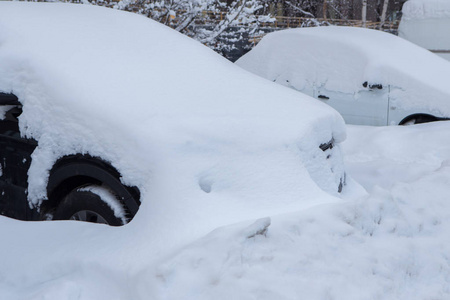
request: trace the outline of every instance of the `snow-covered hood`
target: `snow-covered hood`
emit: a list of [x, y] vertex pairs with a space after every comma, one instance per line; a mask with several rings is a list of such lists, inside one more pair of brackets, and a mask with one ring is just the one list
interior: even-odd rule
[[375, 30], [344, 27], [329, 26], [325, 27], [290, 29], [267, 34], [258, 45], [236, 62], [240, 66], [258, 75], [294, 88], [301, 91], [313, 85], [323, 87], [330, 91], [354, 94], [363, 89], [363, 83], [378, 84], [391, 87], [396, 92], [391, 94], [405, 110], [424, 109], [435, 112], [437, 116], [450, 116], [450, 87], [448, 80], [450, 76], [450, 63], [424, 49], [391, 34]]

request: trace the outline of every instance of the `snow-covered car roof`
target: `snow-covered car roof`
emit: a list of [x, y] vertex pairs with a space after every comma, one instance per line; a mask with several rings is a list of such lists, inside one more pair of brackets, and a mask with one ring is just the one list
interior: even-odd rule
[[[253, 211], [256, 216], [262, 213], [254, 208], [260, 203], [263, 211], [276, 213], [300, 205], [329, 201], [323, 190], [336, 193], [336, 179], [320, 173], [320, 144], [333, 140], [337, 143], [345, 138], [343, 119], [333, 110], [313, 99], [249, 74], [193, 40], [147, 18], [130, 13], [92, 6], [55, 3], [0, 2], [0, 92], [15, 93], [23, 104], [20, 126], [22, 132], [38, 141], [29, 172], [29, 199], [36, 205], [45, 197], [47, 173], [60, 156], [76, 153], [87, 153], [110, 162], [121, 174], [123, 183], [139, 187], [143, 206], [150, 205], [153, 211], [180, 211], [177, 227], [196, 220], [200, 223], [198, 206], [207, 204], [210, 213], [201, 213], [205, 222], [222, 224], [230, 220], [239, 220], [249, 215], [238, 211]], [[157, 226], [172, 221], [163, 214], [155, 216], [151, 213]], [[214, 215], [223, 212], [212, 221], [206, 215]], [[324, 189], [319, 189], [311, 177]]]
[[347, 93], [355, 93], [363, 88], [363, 83], [388, 85], [398, 89], [396, 99], [408, 99], [402, 103], [404, 109], [425, 109], [429, 111], [436, 111], [436, 115], [445, 116], [450, 116], [450, 86], [447, 81], [450, 76], [450, 63], [424, 49], [391, 34], [375, 30], [346, 27], [329, 26], [325, 27], [290, 29], [267, 34], [258, 45], [236, 62], [240, 66], [256, 74], [274, 81], [283, 82], [296, 89], [301, 91], [305, 86], [314, 84], [332, 91]]

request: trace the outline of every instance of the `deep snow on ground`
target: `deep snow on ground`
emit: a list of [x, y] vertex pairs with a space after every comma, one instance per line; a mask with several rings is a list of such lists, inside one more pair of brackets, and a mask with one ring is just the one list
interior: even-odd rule
[[440, 170], [450, 158], [450, 128], [448, 122], [435, 122], [433, 123], [410, 126], [386, 127], [348, 126], [348, 136], [345, 146], [346, 169], [352, 176], [370, 192], [377, 186], [388, 189], [401, 182], [411, 183]]
[[159, 284], [146, 291], [156, 298], [169, 299], [450, 299], [450, 203], [448, 195], [450, 184], [450, 122], [441, 122], [407, 127], [375, 127], [349, 126], [348, 140], [344, 145], [349, 174], [362, 183], [371, 192], [365, 196], [343, 195], [348, 200], [343, 203], [321, 205], [307, 210], [271, 217], [271, 226], [268, 218], [251, 223], [221, 228], [193, 243], [159, 266], [155, 275]]
[[[4, 243], [0, 249], [0, 299], [244, 299], [383, 299], [450, 299], [450, 203], [448, 193], [450, 182], [450, 121], [403, 127], [376, 127], [348, 126], [348, 138], [343, 147], [349, 175], [363, 184], [370, 193], [366, 193], [356, 184], [350, 184], [343, 195], [343, 200], [282, 214], [276, 213], [252, 217], [246, 222], [218, 228], [201, 238], [167, 252], [153, 253], [148, 245], [129, 243], [140, 240], [137, 236], [143, 231], [133, 222], [123, 227], [100, 231], [97, 225], [65, 222], [60, 231], [55, 231], [54, 222], [31, 224], [0, 218], [1, 226], [10, 228], [9, 236], [2, 229]], [[80, 241], [80, 247], [59, 243], [70, 235], [73, 242]], [[136, 237], [123, 240], [120, 231], [128, 227], [127, 233], [134, 232]], [[26, 231], [34, 233], [26, 239], [16, 236]], [[110, 243], [112, 249], [98, 248], [99, 243]], [[129, 246], [117, 252], [114, 246], [123, 243]], [[87, 250], [86, 244], [92, 244], [95, 256]], [[51, 240], [44, 234], [52, 229], [54, 236]], [[101, 236], [107, 231], [107, 239]], [[115, 236], [122, 239], [112, 241]]]

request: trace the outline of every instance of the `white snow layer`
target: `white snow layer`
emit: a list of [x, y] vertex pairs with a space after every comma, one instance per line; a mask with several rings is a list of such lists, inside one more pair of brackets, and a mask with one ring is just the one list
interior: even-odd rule
[[[344, 195], [346, 202], [319, 205], [306, 210], [294, 210], [286, 214], [263, 214], [249, 221], [219, 228], [200, 238], [175, 247], [165, 247], [168, 240], [177, 236], [161, 235], [161, 228], [153, 228], [153, 234], [141, 223], [132, 222], [124, 227], [114, 228], [77, 222], [42, 222], [33, 224], [0, 218], [0, 229], [2, 236], [0, 280], [0, 298], [9, 300], [22, 299], [82, 299], [142, 300], [147, 299], [295, 299], [326, 300], [330, 299], [387, 300], [409, 299], [414, 300], [434, 299], [445, 300], [450, 298], [450, 203], [448, 199], [448, 187], [450, 183], [450, 122], [439, 122], [405, 127], [378, 127], [348, 126], [349, 138], [344, 144], [345, 157], [352, 176], [367, 187], [371, 194], [362, 195], [354, 184]], [[196, 206], [199, 212], [208, 210], [206, 206]]]
[[363, 90], [363, 83], [380, 84], [391, 87], [390, 104], [406, 110], [431, 111], [437, 115], [450, 116], [450, 86], [447, 81], [450, 76], [450, 64], [426, 50], [391, 34], [376, 30], [331, 26], [325, 27], [290, 29], [267, 34], [256, 47], [238, 60], [236, 64], [255, 74], [302, 92], [309, 94], [317, 87], [336, 92], [348, 93], [356, 95], [358, 91]]
[[[121, 174], [123, 183], [138, 186], [141, 192], [141, 207], [131, 223], [119, 228], [65, 221], [25, 223], [0, 217], [0, 233], [2, 237], [0, 279], [0, 299], [139, 299], [144, 289], [144, 300], [149, 298], [146, 288], [159, 282], [143, 274], [188, 243], [221, 226], [304, 209], [323, 203], [339, 202], [337, 188], [343, 168], [339, 145], [345, 138], [345, 124], [337, 112], [313, 99], [252, 75], [224, 59], [206, 47], [160, 24], [138, 15], [94, 6], [53, 3], [0, 2], [0, 91], [15, 93], [23, 105], [23, 113], [19, 118], [20, 128], [28, 136], [37, 139], [40, 144], [33, 154], [29, 176], [29, 196], [32, 204], [38, 204], [45, 196], [48, 171], [60, 156], [76, 153], [87, 153], [110, 162]], [[319, 150], [319, 145], [334, 139], [337, 144], [332, 152]], [[333, 152], [331, 159], [325, 157]]]
[[349, 126], [349, 139], [344, 144], [347, 162], [351, 166], [350, 173], [357, 180], [362, 180], [372, 193], [354, 200], [348, 197], [349, 202], [318, 206], [305, 211], [276, 216], [251, 223], [225, 227], [216, 230], [177, 253], [154, 271], [159, 285], [153, 285], [155, 299], [168, 299], [375, 299], [450, 299], [450, 243], [448, 236], [450, 229], [450, 203], [447, 198], [450, 181], [450, 122], [403, 127], [371, 127]]
[[[285, 166], [299, 177], [291, 182], [287, 181], [272, 189], [272, 193], [296, 182], [308, 182], [315, 187], [309, 176], [323, 179], [317, 182], [323, 190], [335, 193], [341, 174], [332, 175], [328, 165], [328, 174], [317, 174], [317, 165], [309, 162], [327, 163], [317, 146], [334, 138], [337, 144], [346, 137], [341, 117], [334, 111], [305, 96], [300, 98], [296, 93], [274, 85], [269, 85], [235, 66], [200, 44], [162, 25], [136, 14], [98, 7], [57, 3], [33, 3], [1, 2], [0, 9], [0, 91], [15, 93], [25, 106], [20, 117], [20, 127], [24, 134], [38, 140], [39, 145], [33, 154], [29, 175], [29, 199], [35, 206], [46, 197], [47, 172], [56, 160], [62, 156], [76, 153], [90, 153], [112, 163], [121, 172], [123, 183], [140, 187], [144, 203], [149, 198], [153, 202], [159, 202], [145, 192], [155, 190], [156, 182], [173, 168], [177, 175], [167, 180], [168, 184], [197, 193], [204, 182], [210, 182], [213, 191], [226, 194], [228, 187], [237, 184], [256, 202], [271, 198], [253, 194], [251, 186], [264, 175], [253, 176], [252, 161], [248, 156], [256, 158], [260, 174], [283, 176]], [[310, 188], [300, 189], [294, 198], [310, 198]], [[251, 202], [239, 200], [235, 202], [252, 206]], [[290, 160], [279, 164], [278, 158], [286, 159]], [[267, 166], [272, 164], [277, 165], [273, 171]], [[342, 173], [342, 165], [337, 167]]]
[[409, 0], [405, 2], [402, 8], [402, 20], [434, 19], [445, 18], [450, 18], [450, 0]]
[[450, 61], [450, 54], [444, 51], [450, 51], [450, 0], [409, 0], [403, 5], [402, 12], [402, 18], [399, 26], [398, 35], [403, 38], [409, 41], [427, 49], [437, 51], [438, 55]]
[[[119, 228], [79, 222], [23, 222], [0, 217], [0, 299], [17, 300], [56, 299], [60, 300], [228, 299], [448, 299], [450, 295], [450, 202], [447, 197], [450, 178], [450, 123], [440, 123], [388, 128], [351, 127], [343, 149], [351, 174], [372, 192], [368, 196], [350, 179], [343, 195], [345, 201], [330, 196], [317, 187], [302, 163], [315, 143], [332, 138], [342, 141], [345, 128], [337, 114], [316, 101], [250, 76], [194, 42], [142, 17], [94, 7], [1, 2], [0, 8], [0, 90], [17, 92], [26, 110], [21, 118], [25, 130], [51, 149], [38, 148], [30, 175], [46, 177], [39, 167], [48, 168], [57, 157], [69, 151], [84, 151], [110, 159], [128, 182], [138, 182], [143, 193], [141, 209], [131, 223]], [[97, 31], [93, 19], [105, 25]], [[398, 173], [388, 166], [396, 164], [401, 168]], [[423, 172], [417, 173], [414, 168], [417, 164]], [[117, 68], [125, 74], [117, 77]], [[386, 185], [383, 176], [390, 176]], [[80, 42], [89, 38], [90, 44]]]

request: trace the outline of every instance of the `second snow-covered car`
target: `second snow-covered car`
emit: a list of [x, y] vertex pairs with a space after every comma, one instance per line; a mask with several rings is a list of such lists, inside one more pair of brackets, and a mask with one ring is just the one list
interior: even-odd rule
[[450, 118], [450, 86], [448, 82], [450, 75], [450, 63], [424, 49], [391, 34], [369, 29], [327, 26], [327, 27], [291, 29], [268, 34], [257, 46], [236, 62], [240, 66], [258, 75], [316, 98], [336, 109], [349, 124], [372, 125], [390, 125], [422, 123]]
[[[191, 225], [202, 218], [217, 226], [226, 222], [243, 220], [252, 215], [281, 212], [280, 208], [291, 209], [303, 201], [317, 202], [321, 195], [338, 194], [344, 183], [344, 170], [338, 144], [345, 138], [345, 127], [342, 119], [334, 110], [308, 97], [254, 76], [232, 64], [197, 42], [143, 16], [100, 7], [54, 3], [0, 2], [0, 107], [2, 114], [0, 124], [0, 214], [23, 220], [68, 219], [120, 225], [127, 223], [145, 203], [148, 221], [161, 227], [174, 222]], [[166, 220], [167, 215], [177, 216], [177, 220]], [[198, 207], [208, 212], [200, 215]]]

